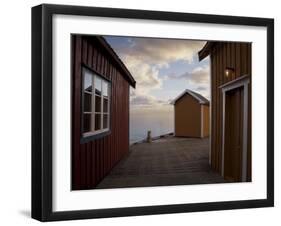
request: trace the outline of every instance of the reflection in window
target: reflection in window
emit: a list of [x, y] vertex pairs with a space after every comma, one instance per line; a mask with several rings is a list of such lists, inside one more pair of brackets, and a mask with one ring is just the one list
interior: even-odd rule
[[91, 110], [92, 106], [91, 108], [92, 95], [90, 94], [85, 92], [84, 95], [84, 112], [89, 112], [90, 114]]
[[95, 130], [97, 131], [101, 129], [101, 114], [95, 114]]
[[98, 77], [96, 75], [94, 81], [95, 79], [95, 94], [97, 95], [101, 95], [101, 90], [102, 86], [101, 85], [101, 79]]
[[101, 111], [101, 96], [95, 95], [95, 112], [96, 112], [100, 113]]
[[108, 114], [104, 114], [103, 117], [103, 128], [108, 128]]
[[83, 118], [84, 119], [83, 126], [84, 126], [83, 131], [84, 133], [92, 131], [91, 130], [91, 126], [90, 128], [91, 122], [91, 114], [89, 113], [84, 113]]
[[91, 93], [92, 91], [92, 75], [88, 72], [86, 71], [84, 74], [84, 91]]
[[108, 99], [104, 97], [103, 100], [103, 113], [108, 113]]
[[104, 97], [108, 97], [108, 83], [103, 81], [102, 86], [102, 93]]

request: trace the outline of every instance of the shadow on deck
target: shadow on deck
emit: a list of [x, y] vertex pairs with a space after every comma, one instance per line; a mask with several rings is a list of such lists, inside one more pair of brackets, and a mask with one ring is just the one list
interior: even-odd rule
[[209, 139], [183, 138], [167, 137], [156, 140], [151, 143], [142, 143], [131, 146], [129, 154], [117, 164], [107, 176], [98, 184], [97, 188], [110, 188], [133, 187], [156, 186], [181, 185], [220, 183], [225, 182], [221, 176], [210, 168], [208, 161], [209, 145]]

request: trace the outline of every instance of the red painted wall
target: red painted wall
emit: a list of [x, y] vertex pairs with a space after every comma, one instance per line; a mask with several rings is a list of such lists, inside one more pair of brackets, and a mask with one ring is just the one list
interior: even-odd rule
[[[122, 75], [116, 63], [94, 36], [87, 36], [73, 35], [72, 38], [72, 122], [72, 189], [77, 190], [94, 188], [110, 171], [113, 167], [129, 150], [129, 84]], [[84, 64], [106, 77], [111, 81], [111, 96], [110, 109], [111, 113], [110, 120], [110, 127], [111, 133], [106, 136], [83, 144], [80, 142], [81, 136], [81, 90], [82, 64]]]

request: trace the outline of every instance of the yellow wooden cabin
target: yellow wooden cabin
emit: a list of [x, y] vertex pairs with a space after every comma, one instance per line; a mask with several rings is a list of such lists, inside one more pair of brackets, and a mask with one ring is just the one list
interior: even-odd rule
[[200, 94], [187, 89], [183, 92], [172, 101], [172, 103], [174, 106], [175, 136], [182, 137], [186, 137], [203, 138], [209, 136], [209, 101], [204, 97]]

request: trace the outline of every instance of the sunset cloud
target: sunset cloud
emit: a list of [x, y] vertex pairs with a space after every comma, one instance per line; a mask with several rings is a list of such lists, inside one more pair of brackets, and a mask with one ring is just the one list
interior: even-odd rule
[[128, 68], [133, 75], [137, 83], [137, 90], [135, 93], [136, 95], [141, 94], [148, 94], [152, 90], [161, 89], [163, 84], [164, 76], [160, 76], [159, 73], [160, 69], [164, 67], [169, 67], [171, 63], [179, 60], [183, 60], [190, 63], [197, 54], [198, 50], [203, 46], [205, 42], [185, 40], [154, 39], [142, 38], [129, 38], [130, 41], [127, 46], [125, 45], [120, 45], [115, 48], [122, 60]]
[[187, 88], [193, 89], [208, 97], [209, 95], [209, 66], [199, 63], [198, 58], [198, 51], [203, 47], [206, 42], [204, 41], [184, 40], [170, 39], [123, 37], [114, 37], [112, 36], [107, 38], [112, 47], [124, 63], [131, 73], [136, 81], [136, 89], [131, 89], [130, 94], [130, 103], [133, 107], [140, 106], [153, 107], [166, 105], [169, 103], [168, 99], [173, 99], [176, 94]]
[[126, 57], [124, 59], [132, 57], [137, 60], [150, 65], [164, 66], [168, 66], [172, 62], [179, 60], [184, 60], [189, 62], [189, 63], [193, 61], [194, 56], [197, 55], [198, 51], [204, 46], [205, 42], [201, 41], [184, 40], [168, 39], [143, 38], [142, 38], [131, 38], [130, 41], [131, 45], [126, 47], [123, 46], [115, 49], [120, 54], [121, 58]]
[[201, 91], [205, 91], [203, 92], [208, 91], [208, 86], [199, 86], [195, 89], [200, 92]]
[[206, 67], [197, 67], [190, 72], [188, 71], [182, 74], [178, 75], [172, 74], [167, 76], [168, 78], [173, 79], [183, 79], [189, 82], [200, 84], [208, 84], [210, 81], [210, 70], [209, 66], [204, 66]]
[[197, 67], [191, 71], [188, 71], [183, 73], [179, 75], [173, 74], [167, 75], [165, 79], [177, 80], [178, 79], [185, 81], [188, 84], [193, 86], [193, 90], [200, 93], [204, 96], [209, 99], [210, 97], [210, 89], [209, 91], [210, 83], [210, 68], [207, 64], [207, 66], [201, 67]]
[[130, 101], [131, 105], [136, 106], [150, 106], [161, 105], [165, 105], [169, 104], [169, 101], [160, 100], [150, 95], [135, 95], [137, 96], [132, 96]]
[[152, 89], [158, 89], [162, 87], [162, 80], [159, 76], [159, 69], [156, 67], [143, 62], [135, 58], [131, 57], [124, 57], [124, 62], [125, 64], [133, 75], [137, 83], [137, 86], [136, 93], [147, 93]]

